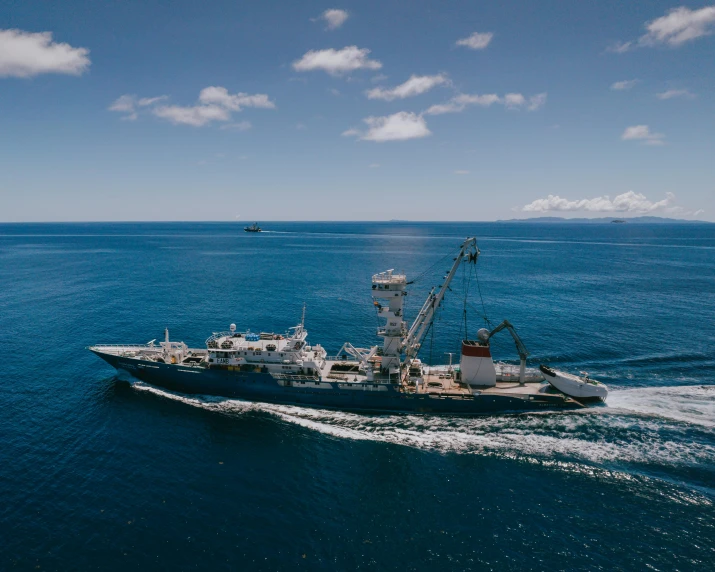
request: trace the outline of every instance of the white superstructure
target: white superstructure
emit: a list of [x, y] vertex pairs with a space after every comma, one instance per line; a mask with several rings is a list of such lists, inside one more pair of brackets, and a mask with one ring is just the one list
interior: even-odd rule
[[383, 338], [382, 358], [380, 365], [380, 373], [389, 376], [394, 376], [399, 379], [403, 338], [406, 333], [406, 326], [403, 317], [404, 298], [407, 294], [406, 289], [407, 280], [405, 274], [396, 274], [392, 269], [372, 276], [372, 290], [373, 302], [377, 309], [379, 317], [385, 320], [385, 323], [378, 328], [377, 335]]

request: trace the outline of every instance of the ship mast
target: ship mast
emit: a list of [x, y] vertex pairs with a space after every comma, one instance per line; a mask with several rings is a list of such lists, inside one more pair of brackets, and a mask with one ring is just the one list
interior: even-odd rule
[[479, 253], [476, 243], [476, 238], [471, 237], [465, 240], [461, 246], [452, 266], [438, 292], [435, 293], [436, 288], [432, 288], [424, 304], [403, 340], [401, 349], [405, 351], [405, 363], [408, 369], [412, 359], [416, 356], [423, 339], [433, 321], [436, 311], [439, 307], [451, 282], [455, 275], [460, 265], [465, 259], [469, 262], [476, 263]]

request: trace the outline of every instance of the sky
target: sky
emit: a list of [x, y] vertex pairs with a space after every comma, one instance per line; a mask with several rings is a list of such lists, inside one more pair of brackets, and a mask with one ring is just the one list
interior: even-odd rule
[[539, 216], [660, 216], [715, 221], [715, 4], [708, 2], [539, 1], [389, 0], [278, 2], [125, 0], [121, 2], [8, 0], [0, 5], [0, 222], [49, 221], [152, 221], [381, 220], [482, 221]]

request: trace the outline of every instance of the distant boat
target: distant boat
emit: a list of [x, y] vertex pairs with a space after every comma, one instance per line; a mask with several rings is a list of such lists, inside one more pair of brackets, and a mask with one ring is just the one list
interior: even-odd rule
[[610, 222], [612, 223], [626, 223], [626, 220], [622, 219], [615, 219]]
[[245, 227], [244, 230], [246, 232], [262, 232], [262, 229], [256, 224], [258, 223], [253, 223], [253, 225]]

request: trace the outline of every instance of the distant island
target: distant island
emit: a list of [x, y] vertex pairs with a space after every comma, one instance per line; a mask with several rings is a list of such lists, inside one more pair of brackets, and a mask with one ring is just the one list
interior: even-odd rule
[[584, 223], [589, 224], [618, 223], [641, 224], [713, 224], [707, 221], [668, 218], [664, 217], [648, 216], [638, 216], [640, 217], [624, 218], [603, 217], [595, 218], [575, 218], [553, 217], [538, 217], [522, 219], [499, 220], [495, 222], [506, 222], [513, 223], [517, 222], [524, 223]]

